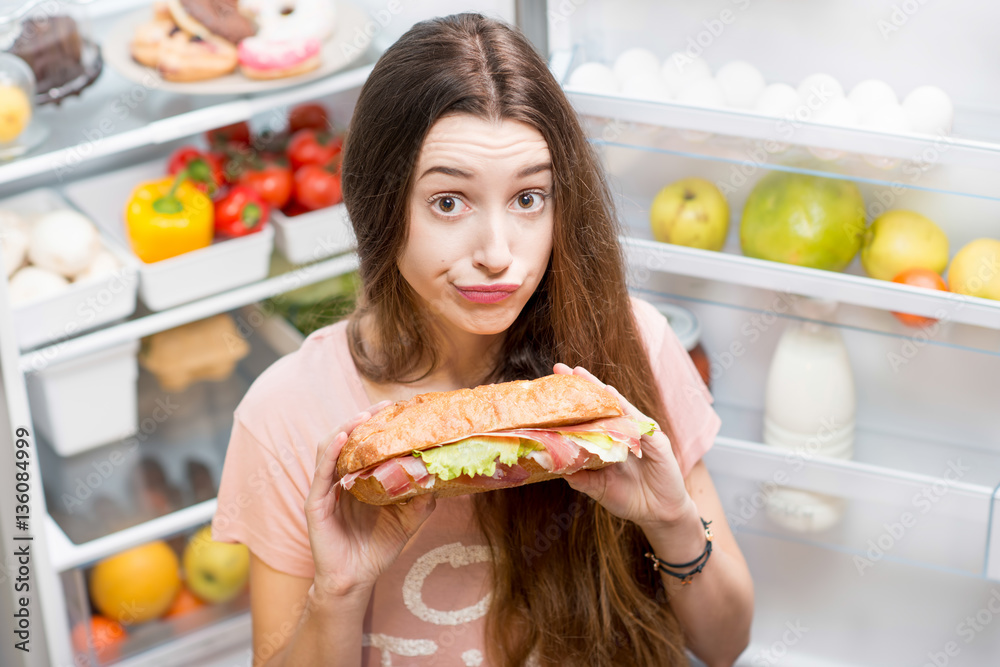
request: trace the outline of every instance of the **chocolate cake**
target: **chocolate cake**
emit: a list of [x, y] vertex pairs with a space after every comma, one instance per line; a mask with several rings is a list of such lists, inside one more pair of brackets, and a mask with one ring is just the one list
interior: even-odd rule
[[43, 93], [66, 84], [85, 73], [81, 58], [82, 41], [75, 21], [68, 16], [26, 18], [21, 24], [20, 32], [11, 49], [12, 53], [26, 61], [34, 72], [37, 91]]

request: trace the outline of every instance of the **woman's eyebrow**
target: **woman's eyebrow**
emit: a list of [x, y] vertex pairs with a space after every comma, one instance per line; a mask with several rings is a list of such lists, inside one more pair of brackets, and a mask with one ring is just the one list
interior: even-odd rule
[[[433, 166], [424, 171], [418, 179], [419, 180], [432, 173], [439, 173], [451, 176], [463, 178], [473, 178], [472, 173], [456, 167], [440, 166]], [[523, 178], [545, 171], [551, 170], [551, 162], [545, 162], [526, 167], [517, 172], [516, 177]]]

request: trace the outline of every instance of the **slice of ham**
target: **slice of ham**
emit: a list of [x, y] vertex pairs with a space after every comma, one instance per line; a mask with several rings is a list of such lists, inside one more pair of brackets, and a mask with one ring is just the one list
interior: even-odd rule
[[519, 465], [509, 466], [498, 461], [496, 465], [496, 470], [493, 476], [477, 475], [471, 477], [467, 475], [462, 475], [457, 478], [464, 483], [484, 488], [493, 489], [503, 488], [515, 485], [530, 477], [530, 473]]

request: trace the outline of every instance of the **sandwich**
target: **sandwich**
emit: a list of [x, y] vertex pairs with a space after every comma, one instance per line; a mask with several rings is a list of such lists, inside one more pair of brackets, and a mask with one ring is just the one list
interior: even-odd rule
[[388, 406], [354, 429], [338, 456], [337, 469], [340, 484], [362, 502], [379, 505], [403, 502], [418, 495], [432, 493], [439, 497], [468, 494], [544, 481], [585, 469], [595, 469], [626, 460], [630, 451], [640, 457], [640, 437], [656, 429], [655, 423], [625, 416], [616, 396], [597, 384], [577, 376], [556, 374], [529, 381], [505, 382], [446, 392], [431, 392]]

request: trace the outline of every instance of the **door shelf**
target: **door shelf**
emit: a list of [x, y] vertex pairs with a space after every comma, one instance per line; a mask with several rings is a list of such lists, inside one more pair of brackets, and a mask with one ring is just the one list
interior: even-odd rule
[[[988, 527], [995, 518], [992, 505], [1000, 474], [1000, 453], [972, 448], [857, 429], [853, 460], [793, 454], [761, 443], [762, 411], [716, 403], [716, 409], [722, 419], [723, 430], [705, 459], [720, 491], [728, 520], [735, 532], [743, 531], [820, 546], [858, 556], [859, 575], [866, 569], [865, 560], [873, 564], [884, 558], [977, 577], [997, 577], [997, 569], [987, 567], [987, 558], [999, 548], [989, 548], [997, 533]], [[780, 486], [840, 498], [842, 517], [829, 529], [813, 532], [795, 530], [769, 517], [766, 497]]]
[[[821, 270], [746, 257], [730, 246], [719, 252], [668, 244], [634, 236], [626, 236], [621, 239], [628, 253], [633, 281], [639, 287], [651, 272], [663, 272], [831, 300], [884, 310], [911, 313], [953, 322], [975, 325], [1000, 330], [1000, 302], [956, 293], [930, 290], [874, 279], [862, 275]], [[636, 224], [629, 232], [639, 233], [640, 227]]]

